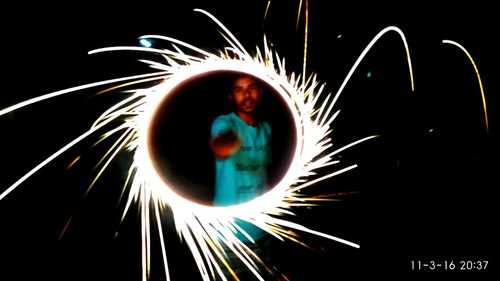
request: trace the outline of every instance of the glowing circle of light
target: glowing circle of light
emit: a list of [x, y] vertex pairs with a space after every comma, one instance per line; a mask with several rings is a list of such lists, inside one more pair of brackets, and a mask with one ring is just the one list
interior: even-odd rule
[[[243, 61], [232, 61], [228, 60], [224, 64], [208, 62], [191, 68], [187, 71], [176, 74], [167, 81], [159, 85], [154, 91], [160, 94], [150, 101], [148, 106], [144, 113], [145, 117], [141, 127], [146, 128], [145, 133], [139, 136], [139, 143], [136, 155], [141, 160], [144, 170], [148, 171], [148, 179], [161, 197], [168, 198], [170, 202], [175, 202], [177, 207], [190, 209], [194, 212], [208, 212], [214, 215], [221, 212], [226, 213], [241, 214], [253, 210], [260, 210], [275, 206], [277, 201], [282, 200], [282, 193], [294, 183], [297, 173], [296, 169], [302, 149], [301, 143], [303, 143], [304, 131], [301, 127], [302, 115], [298, 108], [303, 107], [298, 99], [294, 99], [285, 85], [279, 83], [275, 73], [271, 72], [266, 68], [256, 64]], [[225, 206], [208, 206], [188, 199], [176, 192], [171, 184], [161, 175], [161, 171], [154, 162], [155, 155], [151, 145], [151, 138], [154, 122], [163, 102], [172, 94], [179, 85], [186, 83], [199, 77], [219, 72], [232, 72], [250, 75], [264, 82], [271, 87], [274, 92], [278, 93], [287, 106], [292, 116], [295, 133], [295, 147], [293, 148], [291, 161], [288, 165], [288, 169], [277, 184], [269, 189], [266, 193], [252, 200], [237, 205]]]
[[[177, 233], [190, 249], [203, 279], [208, 280], [215, 275], [222, 276], [223, 265], [231, 272], [231, 266], [224, 258], [224, 251], [232, 251], [255, 276], [262, 280], [255, 263], [259, 259], [236, 235], [237, 231], [252, 241], [254, 240], [235, 222], [241, 220], [253, 224], [280, 240], [291, 239], [299, 243], [297, 230], [359, 248], [355, 243], [311, 229], [282, 217], [286, 215], [295, 215], [289, 208], [301, 206], [314, 206], [322, 199], [300, 194], [301, 190], [315, 183], [353, 169], [357, 165], [351, 165], [337, 170], [327, 175], [311, 180], [317, 169], [340, 163], [332, 157], [343, 150], [373, 137], [364, 138], [331, 152], [330, 125], [340, 112], [332, 109], [335, 98], [330, 95], [323, 96], [324, 84], [318, 82], [315, 75], [304, 77], [305, 73], [298, 75], [288, 73], [285, 68], [285, 62], [265, 42], [262, 54], [257, 48], [257, 54], [252, 57], [230, 33], [226, 30], [229, 47], [219, 54], [209, 53], [179, 40], [162, 36], [150, 35], [142, 37], [160, 39], [178, 45], [175, 50], [131, 47], [111, 47], [95, 50], [90, 53], [121, 50], [133, 50], [162, 54], [167, 60], [167, 65], [158, 62], [146, 61], [150, 66], [167, 72], [158, 85], [133, 91], [139, 99], [136, 110], [137, 114], [129, 123], [135, 137], [134, 141], [128, 146], [134, 158], [131, 170], [135, 170], [129, 194], [129, 199], [124, 215], [134, 201], [139, 203], [142, 217], [143, 253], [143, 276], [148, 276], [151, 250], [150, 218], [154, 217], [160, 222], [160, 211], [166, 206], [170, 207], [176, 226]], [[153, 121], [164, 101], [180, 86], [201, 75], [206, 75], [213, 72], [238, 72], [253, 76], [267, 84], [282, 98], [292, 116], [295, 133], [295, 146], [288, 169], [276, 186], [266, 193], [249, 201], [237, 205], [220, 207], [208, 206], [189, 200], [175, 192], [173, 188], [162, 176], [155, 165], [151, 141]], [[179, 50], [180, 46], [198, 53], [198, 56], [187, 55]], [[168, 269], [163, 238], [160, 232], [165, 268]], [[320, 102], [320, 96], [325, 97]]]
[[[274, 93], [278, 93], [280, 97], [285, 103], [289, 112], [292, 116], [295, 133], [294, 147], [291, 152], [292, 156], [291, 161], [288, 165], [289, 169], [295, 167], [302, 148], [297, 144], [301, 143], [304, 136], [300, 134], [301, 130], [300, 126], [301, 122], [300, 112], [298, 111], [296, 102], [291, 99], [290, 95], [285, 88], [268, 75], [261, 69], [253, 64], [237, 62], [233, 62], [226, 65], [214, 64], [209, 63], [182, 75], [171, 79], [155, 91], [164, 93], [153, 101], [145, 114], [145, 119], [146, 134], [140, 137], [140, 142], [139, 147], [144, 147], [145, 154], [143, 165], [146, 165], [146, 169], [152, 171], [149, 179], [155, 182], [154, 186], [157, 188], [159, 193], [164, 189], [166, 198], [177, 201], [187, 208], [200, 208], [204, 210], [217, 208], [224, 212], [229, 211], [239, 213], [244, 209], [253, 209], [266, 208], [268, 204], [275, 205], [274, 201], [280, 199], [283, 191], [293, 183], [293, 169], [288, 170], [280, 177], [280, 181], [274, 186], [270, 187], [266, 193], [254, 200], [243, 203], [237, 205], [221, 207], [207, 206], [186, 198], [175, 191], [175, 186], [171, 183], [162, 175], [162, 171], [155, 162], [155, 152], [152, 146], [152, 137], [154, 129], [155, 118], [162, 109], [163, 102], [168, 99], [170, 95], [175, 94], [176, 88], [183, 84], [187, 84], [191, 81], [197, 79], [201, 76], [205, 76], [214, 75], [220, 72], [229, 72], [240, 73], [253, 76], [270, 86]], [[275, 188], [279, 189], [275, 193], [269, 193]], [[143, 153], [139, 150], [138, 154]]]

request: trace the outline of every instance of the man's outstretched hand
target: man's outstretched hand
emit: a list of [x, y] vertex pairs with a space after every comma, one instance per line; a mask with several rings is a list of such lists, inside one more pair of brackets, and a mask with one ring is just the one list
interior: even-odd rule
[[210, 146], [216, 158], [223, 160], [227, 158], [231, 155], [238, 151], [241, 146], [241, 142], [237, 134], [231, 131], [225, 133], [221, 133], [215, 136], [210, 142]]

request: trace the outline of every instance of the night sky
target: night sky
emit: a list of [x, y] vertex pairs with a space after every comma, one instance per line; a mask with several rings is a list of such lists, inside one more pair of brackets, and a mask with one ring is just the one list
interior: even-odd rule
[[[335, 108], [342, 111], [332, 126], [331, 137], [335, 148], [373, 134], [380, 136], [337, 155], [342, 167], [357, 163], [359, 168], [307, 189], [312, 194], [348, 193], [317, 208], [293, 210], [299, 215], [292, 220], [314, 229], [361, 244], [360, 249], [304, 234], [304, 238], [316, 251], [288, 242], [275, 246], [274, 257], [277, 266], [293, 280], [348, 280], [347, 276], [412, 277], [423, 280], [436, 276], [455, 279], [462, 274], [476, 280], [498, 271], [498, 231], [493, 229], [499, 220], [494, 188], [498, 188], [499, 83], [500, 61], [496, 50], [498, 18], [490, 4], [475, 1], [463, 6], [454, 3], [428, 4], [338, 3], [310, 0], [307, 71], [326, 84], [326, 91], [335, 93], [363, 49], [380, 30], [391, 25], [401, 28], [408, 40], [415, 78], [415, 92], [411, 91], [404, 47], [396, 33], [386, 34], [367, 56], [346, 86]], [[141, 53], [117, 52], [89, 55], [88, 51], [107, 46], [138, 46], [138, 36], [149, 34], [170, 36], [210, 51], [218, 50], [225, 46], [215, 24], [193, 8], [203, 8], [223, 22], [250, 52], [262, 46], [264, 33], [280, 56], [285, 58], [288, 71], [302, 72], [303, 16], [296, 30], [298, 0], [286, 6], [283, 1], [272, 1], [267, 17], [263, 19], [267, 1], [192, 1], [141, 1], [134, 4], [82, 2], [62, 5], [17, 3], [1, 10], [10, 17], [2, 17], [2, 89], [0, 108], [47, 93], [92, 82], [152, 71], [136, 60], [144, 58]], [[85, 192], [95, 174], [92, 169], [112, 140], [90, 149], [97, 138], [97, 134], [56, 159], [0, 202], [0, 280], [141, 280], [140, 223], [137, 211], [134, 207], [120, 224], [124, 203], [119, 198], [124, 179], [124, 168], [130, 160], [126, 155], [119, 158], [85, 197]], [[0, 117], [1, 138], [0, 191], [4, 190], [40, 162], [89, 128], [100, 113], [116, 101], [115, 93], [98, 96], [93, 95], [104, 88], [96, 88], [45, 101]], [[177, 239], [167, 216], [170, 231], [165, 233], [172, 280], [200, 280], [190, 253]], [[489, 261], [487, 272], [411, 270], [411, 261]], [[479, 69], [487, 101], [490, 128], [487, 134], [476, 74], [465, 53], [453, 46], [441, 43], [443, 39], [455, 40], [469, 50]], [[154, 251], [152, 265], [152, 280], [163, 280], [160, 251]], [[70, 169], [65, 168], [80, 154], [82, 159]], [[65, 235], [59, 237], [69, 219]], [[334, 168], [323, 169], [320, 173], [332, 172]]]

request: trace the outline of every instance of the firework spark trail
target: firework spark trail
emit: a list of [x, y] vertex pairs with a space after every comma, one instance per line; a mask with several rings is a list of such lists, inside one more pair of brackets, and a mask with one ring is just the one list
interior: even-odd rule
[[388, 26], [379, 32], [370, 42], [365, 48], [351, 68], [349, 72], [335, 95], [333, 100], [330, 105], [330, 110], [334, 106], [341, 93], [349, 80], [358, 66], [373, 46], [382, 36], [391, 31], [397, 32], [401, 38], [405, 48], [409, 71], [409, 75], [411, 84], [411, 90], [414, 91], [414, 83], [413, 72], [410, 54], [409, 49], [406, 38], [402, 30], [397, 27], [393, 26]]
[[[111, 47], [94, 50], [88, 54], [121, 50], [147, 52], [163, 55], [167, 64], [145, 60], [141, 61], [164, 72], [126, 77], [84, 85], [56, 92], [25, 101], [0, 111], [1, 115], [35, 103], [68, 93], [92, 87], [137, 79], [100, 92], [105, 92], [134, 84], [146, 83], [152, 80], [164, 80], [159, 84], [149, 88], [130, 91], [131, 96], [107, 109], [94, 123], [91, 128], [42, 162], [16, 182], [0, 195], [0, 200], [31, 176], [77, 143], [102, 129], [113, 121], [122, 120], [123, 124], [107, 132], [102, 138], [106, 138], [122, 130], [126, 130], [106, 153], [97, 166], [107, 158], [95, 181], [118, 153], [126, 148], [134, 157], [126, 182], [130, 182], [129, 193], [121, 220], [135, 202], [139, 208], [141, 217], [143, 281], [150, 277], [151, 251], [151, 218], [157, 218], [166, 278], [170, 280], [166, 255], [166, 245], [160, 228], [161, 211], [167, 206], [171, 208], [179, 238], [186, 242], [192, 252], [203, 280], [209, 280], [217, 275], [226, 280], [220, 263], [237, 279], [225, 257], [225, 249], [231, 250], [257, 278], [262, 279], [255, 262], [262, 262], [236, 235], [236, 231], [248, 235], [236, 222], [236, 218], [251, 223], [281, 240], [288, 239], [303, 244], [293, 229], [359, 248], [358, 244], [314, 230], [277, 216], [294, 215], [290, 207], [310, 205], [307, 201], [318, 201], [315, 197], [299, 196], [298, 192], [308, 186], [357, 167], [352, 165], [311, 181], [310, 177], [316, 175], [316, 169], [340, 163], [331, 156], [345, 149], [374, 137], [365, 138], [331, 152], [330, 126], [340, 112], [331, 113], [334, 104], [355, 70], [366, 54], [382, 35], [390, 31], [397, 31], [402, 37], [406, 50], [413, 90], [413, 78], [408, 48], [403, 33], [397, 27], [388, 27], [377, 34], [356, 61], [333, 99], [328, 94], [322, 103], [318, 101], [326, 85], [317, 83], [315, 74], [307, 77], [305, 72], [298, 75], [287, 73], [284, 60], [269, 48], [265, 37], [263, 51], [257, 50], [257, 55], [253, 58], [230, 31], [212, 15], [202, 10], [194, 10], [206, 15], [222, 29], [222, 35], [229, 45], [217, 55], [204, 51], [199, 48], [176, 39], [164, 36], [146, 35], [141, 38], [153, 38], [171, 43], [173, 50], [136, 47]], [[258, 77], [271, 86], [284, 98], [292, 113], [297, 137], [293, 159], [288, 171], [278, 185], [266, 194], [246, 203], [229, 207], [210, 207], [199, 205], [179, 196], [162, 179], [151, 160], [152, 156], [148, 144], [150, 125], [160, 102], [180, 83], [201, 74], [220, 70], [244, 72]], [[186, 55], [183, 48], [198, 55]]]
[[264, 28], [265, 21], [267, 18], [267, 14], [268, 16], [269, 9], [271, 2], [271, 0], [268, 0], [268, 3], [267, 3], [263, 17], [262, 27], [263, 26]]
[[92, 135], [100, 129], [115, 119], [110, 119], [98, 126], [89, 130], [78, 137], [69, 143], [47, 158], [36, 166], [13, 184], [10, 187], [0, 194], [0, 201], [4, 198], [11, 192], [14, 190], [25, 181], [49, 163], [58, 157], [78, 143], [84, 139]]
[[485, 123], [486, 133], [489, 134], [489, 124], [488, 117], [486, 100], [483, 89], [482, 82], [479, 72], [479, 71], [470, 53], [460, 44], [454, 41], [450, 40], [442, 40], [442, 43], [453, 45], [457, 47], [463, 51], [466, 54], [470, 61], [473, 67], [476, 74], [482, 99], [483, 108]]
[[[23, 108], [27, 106], [70, 93], [74, 93], [82, 90], [129, 80], [138, 79], [154, 76], [165, 75], [164, 71], [159, 73], [151, 73], [125, 77], [96, 82], [78, 86], [58, 91], [37, 97], [15, 104], [0, 111], [0, 116], [4, 115]], [[29, 178], [45, 166], [81, 141], [91, 136], [111, 122], [122, 116], [118, 115], [112, 115], [107, 120], [103, 120], [100, 124], [94, 124], [89, 130], [73, 140], [40, 163], [0, 194], [0, 200], [1, 200]]]
[[[133, 137], [134, 139], [134, 133], [132, 128], [128, 128], [112, 146], [105, 154], [101, 159], [96, 166], [96, 168], [107, 158], [109, 159], [104, 163], [92, 182], [91, 182], [85, 193], [87, 195], [96, 183], [99, 178], [104, 172], [108, 166], [117, 156], [119, 152], [121, 152], [124, 147], [130, 142]], [[123, 127], [116, 128], [120, 130], [127, 127], [123, 126]], [[108, 157], [109, 153], [111, 155]]]
[[123, 81], [136, 79], [146, 77], [163, 75], [167, 74], [164, 72], [155, 73], [143, 74], [135, 76], [131, 76], [102, 81], [91, 83], [70, 88], [51, 93], [30, 99], [13, 105], [4, 109], [0, 110], [0, 116], [1, 116], [14, 111], [33, 104], [59, 96], [64, 95], [70, 93], [77, 92], [86, 89], [93, 88], [99, 86], [111, 84]]
[[304, 34], [304, 41], [303, 60], [303, 72], [302, 70], [303, 75], [303, 79], [302, 83], [305, 87], [305, 78], [307, 62], [308, 44], [309, 21], [309, 1], [305, 0], [305, 15]]

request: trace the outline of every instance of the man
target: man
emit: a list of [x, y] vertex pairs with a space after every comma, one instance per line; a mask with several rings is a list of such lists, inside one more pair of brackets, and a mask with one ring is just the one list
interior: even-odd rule
[[[256, 115], [256, 110], [264, 90], [258, 80], [248, 74], [235, 77], [229, 97], [235, 107], [235, 112], [217, 117], [212, 124], [211, 132], [212, 138], [210, 143], [216, 159], [215, 194], [213, 204], [217, 206], [223, 206], [239, 204], [253, 199], [267, 191], [267, 167], [271, 159], [271, 151], [270, 147], [271, 129], [268, 123], [259, 119]], [[248, 230], [254, 233], [248, 233], [255, 239], [260, 238], [265, 232], [255, 227], [247, 227]]]
[[[212, 203], [216, 206], [224, 206], [240, 204], [254, 199], [268, 190], [267, 181], [267, 167], [271, 160], [271, 128], [268, 123], [258, 118], [256, 111], [263, 93], [263, 87], [257, 79], [249, 75], [242, 74], [234, 78], [229, 98], [235, 106], [235, 112], [217, 117], [212, 124], [210, 145], [216, 159], [215, 195]], [[240, 232], [236, 233], [237, 237], [248, 246], [266, 262], [270, 261], [269, 257], [270, 251], [269, 247], [271, 238], [266, 232], [252, 224], [242, 221], [236, 221], [239, 226], [256, 241], [257, 245], [252, 243]], [[234, 253], [226, 252], [237, 275], [245, 280], [254, 280], [255, 276], [242, 264], [238, 260]]]
[[234, 81], [229, 98], [235, 105], [235, 112], [220, 116], [213, 121], [211, 132], [212, 137], [211, 146], [216, 158], [215, 196], [214, 204], [220, 206], [239, 204], [255, 198], [267, 190], [267, 166], [270, 162], [270, 145], [271, 129], [268, 123], [258, 119], [255, 112], [264, 91], [258, 80], [250, 76], [237, 76]]

